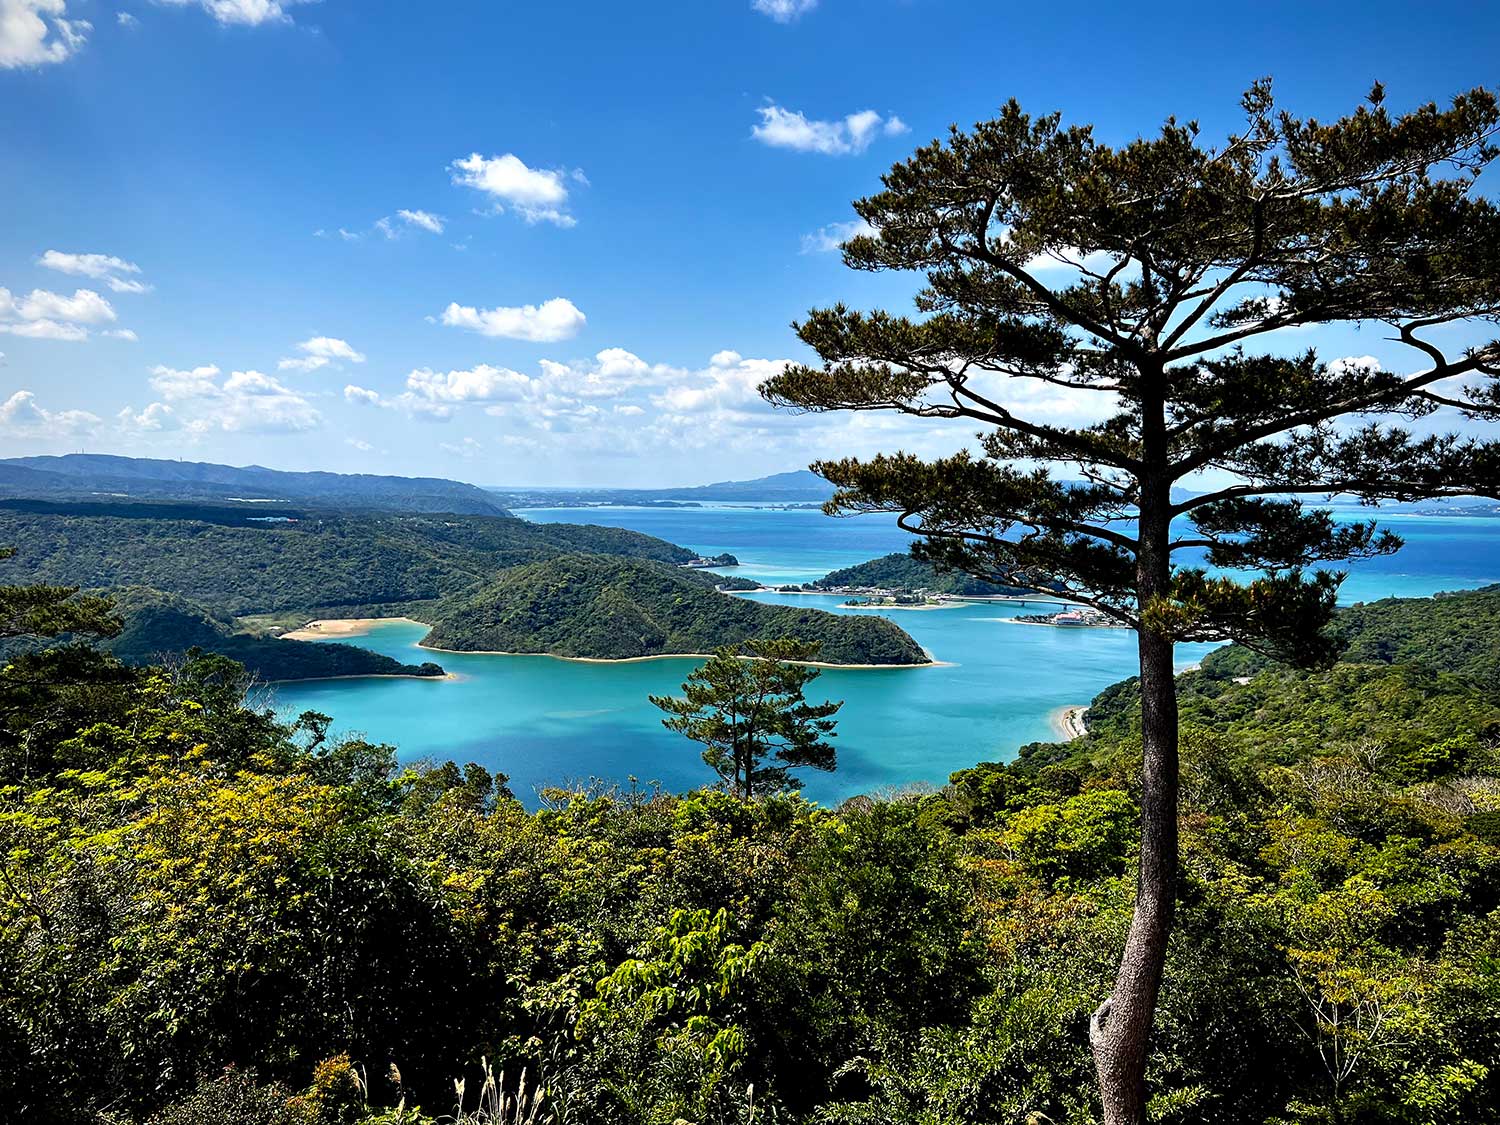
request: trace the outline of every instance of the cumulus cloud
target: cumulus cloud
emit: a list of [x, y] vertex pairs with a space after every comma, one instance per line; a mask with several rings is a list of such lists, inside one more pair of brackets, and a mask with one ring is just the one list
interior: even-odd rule
[[22, 320], [34, 321], [46, 319], [67, 321], [84, 324], [96, 324], [114, 321], [117, 315], [107, 300], [93, 290], [77, 289], [71, 296], [37, 288], [23, 297], [13, 297], [9, 290], [0, 287], [0, 319], [18, 318]]
[[753, 411], [768, 409], [757, 390], [761, 383], [782, 371], [786, 365], [785, 360], [747, 359], [732, 351], [717, 352], [706, 370], [696, 372], [666, 388], [652, 400], [656, 405], [671, 413], [684, 414], [714, 410]]
[[509, 207], [529, 223], [549, 222], [561, 227], [573, 227], [577, 221], [567, 210], [571, 182], [588, 183], [580, 170], [534, 169], [512, 153], [487, 158], [474, 151], [467, 157], [453, 161], [449, 168], [454, 184], [478, 190], [488, 196], [497, 214]]
[[376, 391], [356, 385], [350, 384], [344, 387], [343, 395], [346, 401], [358, 405], [379, 405], [382, 397]]
[[69, 342], [81, 342], [88, 339], [88, 330], [80, 325], [59, 323], [51, 320], [43, 319], [16, 323], [0, 322], [0, 333], [30, 338]]
[[121, 11], [117, 13], [117, 24], [122, 27], [127, 28], [134, 28], [140, 25], [138, 18], [131, 13], [126, 11]]
[[23, 296], [15, 296], [7, 289], [0, 286], [0, 333], [32, 338], [74, 342], [86, 340], [89, 334], [87, 326], [108, 323], [116, 320], [116, 314], [107, 300], [93, 290], [78, 289], [71, 296], [37, 288]]
[[283, 358], [278, 362], [278, 370], [295, 370], [305, 372], [317, 370], [337, 361], [359, 364], [365, 363], [367, 357], [342, 339], [318, 336], [297, 344], [296, 348], [302, 352], [302, 356]]
[[863, 110], [835, 120], [808, 119], [802, 112], [789, 110], [772, 102], [759, 108], [761, 123], [752, 128], [752, 136], [768, 146], [827, 155], [850, 155], [864, 152], [878, 135], [891, 136], [907, 132], [908, 128], [900, 118], [894, 115], [886, 117], [873, 110]]
[[0, 69], [12, 69], [58, 63], [66, 60], [82, 48], [92, 27], [88, 21], [68, 18], [66, 0], [0, 0]]
[[413, 370], [407, 377], [408, 393], [430, 402], [449, 404], [468, 402], [488, 402], [506, 399], [516, 399], [525, 394], [531, 382], [527, 376], [509, 369], [480, 364], [468, 370], [451, 370], [444, 373], [425, 368]]
[[[215, 364], [188, 369], [176, 369], [161, 365], [152, 369], [151, 386], [168, 404], [176, 403], [175, 411], [183, 418], [183, 427], [197, 435], [217, 431], [232, 432], [286, 433], [310, 430], [321, 424], [321, 415], [307, 400], [272, 377], [253, 370], [233, 371], [226, 378]], [[141, 413], [149, 414], [156, 403]]]
[[95, 253], [79, 254], [48, 250], [36, 261], [44, 268], [71, 275], [105, 281], [114, 293], [141, 294], [149, 291], [152, 287], [135, 276], [121, 275], [138, 275], [142, 272], [138, 265], [115, 256]]
[[442, 323], [447, 326], [465, 328], [483, 335], [537, 342], [555, 342], [572, 338], [581, 330], [587, 320], [585, 316], [569, 299], [557, 297], [536, 305], [482, 309], [450, 303], [441, 316]]
[[121, 410], [117, 416], [117, 424], [120, 429], [127, 432], [144, 434], [177, 431], [181, 424], [174, 409], [163, 402], [155, 402], [138, 412], [128, 407]]
[[768, 16], [776, 22], [785, 24], [793, 22], [816, 7], [818, 0], [752, 0], [752, 8], [756, 11]]
[[1370, 355], [1348, 356], [1336, 358], [1328, 363], [1330, 373], [1339, 376], [1361, 373], [1378, 373], [1385, 370], [1377, 357]]
[[831, 252], [840, 250], [843, 244], [853, 238], [862, 236], [873, 237], [878, 235], [878, 230], [863, 218], [849, 221], [832, 223], [802, 237], [801, 250], [802, 254]]
[[285, 9], [303, 0], [159, 0], [165, 4], [180, 7], [199, 7], [222, 25], [256, 26], [291, 22], [291, 18]]
[[139, 342], [139, 335], [133, 330], [129, 329], [110, 329], [100, 333], [104, 336], [129, 342]]
[[102, 421], [98, 416], [83, 410], [49, 411], [37, 404], [33, 391], [21, 390], [11, 395], [4, 403], [0, 403], [0, 430], [14, 436], [46, 438], [75, 437], [92, 433]]

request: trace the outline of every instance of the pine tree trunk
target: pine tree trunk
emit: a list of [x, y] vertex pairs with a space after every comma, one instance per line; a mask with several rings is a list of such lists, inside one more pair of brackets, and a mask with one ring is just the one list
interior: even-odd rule
[[[1112, 994], [1094, 1014], [1089, 1031], [1100, 1085], [1105, 1125], [1142, 1125], [1146, 1120], [1145, 1070], [1150, 1037], [1173, 920], [1178, 861], [1178, 712], [1173, 662], [1173, 639], [1143, 627], [1138, 635], [1143, 746], [1141, 785], [1141, 849], [1135, 909]], [[1167, 489], [1143, 489], [1140, 526], [1139, 576], [1142, 608], [1168, 591], [1170, 581], [1169, 542], [1170, 513]]]

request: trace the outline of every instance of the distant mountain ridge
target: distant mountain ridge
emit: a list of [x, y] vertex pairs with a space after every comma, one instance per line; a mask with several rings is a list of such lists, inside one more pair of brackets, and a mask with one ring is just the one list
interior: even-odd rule
[[742, 481], [725, 481], [704, 485], [675, 488], [635, 489], [582, 488], [574, 489], [493, 487], [490, 491], [512, 508], [617, 505], [655, 505], [694, 504], [722, 502], [785, 504], [821, 504], [833, 495], [834, 487], [810, 471], [803, 469]]
[[0, 496], [90, 499], [103, 495], [147, 499], [289, 502], [358, 511], [395, 511], [473, 515], [508, 515], [506, 508], [493, 493], [471, 484], [446, 479], [321, 472], [288, 472], [256, 466], [236, 467], [217, 464], [96, 454], [0, 458]]
[[676, 496], [722, 500], [771, 500], [824, 501], [833, 495], [835, 486], [808, 470], [802, 469], [762, 477], [746, 481], [726, 481], [688, 488], [652, 490], [663, 497]]

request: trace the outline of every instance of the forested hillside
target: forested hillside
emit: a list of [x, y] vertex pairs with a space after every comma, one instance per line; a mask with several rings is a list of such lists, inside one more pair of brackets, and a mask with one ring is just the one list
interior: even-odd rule
[[[743, 803], [720, 791], [551, 790], [533, 813], [483, 768], [449, 763], [398, 768], [390, 748], [327, 738], [327, 718], [309, 714], [288, 725], [241, 707], [240, 684], [219, 661], [161, 670], [121, 668], [110, 656], [77, 649], [13, 658], [0, 677], [0, 1119], [55, 1125], [431, 1125], [484, 1084], [483, 1057], [511, 1097], [525, 1069], [528, 1105], [553, 1124], [1007, 1125], [1098, 1120], [1087, 1020], [1109, 987], [1133, 898], [1140, 744], [1126, 716], [1127, 682], [1096, 700], [1090, 737], [958, 773], [950, 786], [819, 809], [791, 795]], [[1170, 1125], [1497, 1125], [1500, 1100], [1500, 714], [1492, 695], [1439, 653], [1435, 663], [1343, 664], [1314, 675], [1267, 667], [1243, 685], [1233, 648], [1184, 676], [1183, 879], [1152, 1059], [1153, 1120]], [[1413, 646], [1419, 617], [1387, 607], [1361, 635], [1389, 652]], [[1472, 595], [1452, 611], [1480, 614], [1494, 595]]]
[[1029, 592], [1019, 588], [985, 581], [956, 571], [940, 571], [932, 565], [915, 559], [908, 554], [897, 552], [850, 567], [833, 571], [810, 585], [816, 588], [847, 587], [875, 587], [905, 592], [923, 591], [968, 596], [1005, 594], [1019, 594]]
[[243, 666], [249, 676], [258, 681], [277, 681], [346, 676], [391, 675], [434, 677], [443, 675], [443, 668], [433, 661], [414, 666], [351, 644], [290, 641], [267, 636], [253, 636], [239, 630], [234, 621], [188, 599], [139, 586], [109, 592], [124, 628], [104, 646], [121, 660], [131, 665], [178, 664], [194, 649], [225, 656]]
[[903, 631], [885, 619], [833, 615], [821, 611], [763, 604], [717, 592], [713, 587], [720, 577], [640, 560], [576, 554], [514, 569], [472, 594], [445, 603], [425, 644], [441, 649], [625, 658], [676, 653], [705, 653], [752, 638], [792, 637], [820, 644], [819, 660], [843, 664], [924, 664], [930, 659]]
[[296, 522], [240, 527], [205, 522], [189, 509], [186, 518], [128, 518], [124, 516], [25, 514], [0, 510], [0, 542], [18, 549], [10, 569], [42, 582], [105, 588], [145, 585], [194, 599], [233, 616], [291, 610], [328, 616], [367, 607], [427, 602], [466, 590], [508, 568], [574, 551], [586, 550], [679, 563], [694, 557], [692, 552], [646, 535], [615, 528], [534, 523], [506, 517], [399, 515], [370, 516], [314, 515]]
[[[227, 619], [257, 616], [296, 618], [407, 615], [436, 624], [432, 642], [442, 648], [530, 652], [601, 658], [704, 652], [753, 637], [793, 636], [824, 644], [823, 658], [833, 663], [925, 663], [921, 649], [899, 627], [880, 619], [852, 619], [817, 611], [764, 606], [716, 593], [712, 587], [753, 588], [754, 582], [681, 567], [694, 552], [637, 532], [589, 525], [537, 524], [509, 517], [397, 515], [363, 516], [298, 511], [252, 527], [225, 521], [223, 510], [184, 505], [178, 519], [170, 505], [114, 505], [94, 501], [75, 516], [65, 504], [0, 508], [0, 542], [17, 548], [0, 575], [24, 575], [41, 582], [102, 590], [144, 587], [196, 603], [189, 615], [169, 614], [152, 602], [157, 649], [134, 647], [131, 658], [200, 646], [248, 663], [262, 679], [292, 679], [327, 674], [404, 674], [398, 664], [340, 645], [299, 654], [287, 643], [228, 635]], [[537, 565], [568, 556], [565, 571]], [[169, 642], [167, 625], [180, 626], [181, 636]]]

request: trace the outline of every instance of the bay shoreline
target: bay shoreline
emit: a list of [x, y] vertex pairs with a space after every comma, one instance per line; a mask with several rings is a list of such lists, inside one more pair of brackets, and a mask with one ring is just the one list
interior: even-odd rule
[[[310, 621], [298, 629], [281, 634], [281, 639], [297, 641], [320, 641], [330, 639], [345, 639], [368, 635], [373, 629], [384, 625], [400, 623], [417, 625], [430, 629], [432, 625], [406, 617], [322, 619]], [[452, 655], [523, 656], [541, 657], [568, 662], [599, 664], [620, 664], [664, 660], [706, 660], [712, 658], [712, 653], [667, 653], [621, 658], [601, 658], [577, 657], [541, 652], [515, 652], [499, 650], [453, 650], [418, 642], [417, 647], [425, 651]], [[792, 663], [823, 669], [848, 670], [897, 670], [949, 666], [944, 662], [929, 658], [926, 662], [906, 664], [848, 664], [819, 661], [796, 661]], [[324, 677], [328, 679], [361, 677]]]

